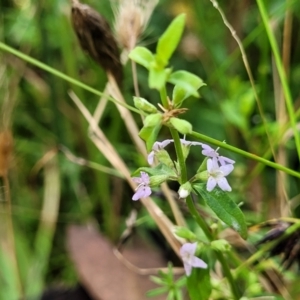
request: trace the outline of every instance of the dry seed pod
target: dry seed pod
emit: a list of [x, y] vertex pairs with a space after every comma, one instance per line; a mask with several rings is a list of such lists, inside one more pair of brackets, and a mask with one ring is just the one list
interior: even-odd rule
[[121, 84], [123, 72], [122, 71], [122, 66], [120, 60], [120, 56], [116, 40], [115, 39], [108, 23], [100, 14], [89, 6], [81, 3], [77, 0], [72, 0], [72, 11], [71, 15], [73, 27], [83, 50], [87, 52], [92, 58], [104, 68], [106, 72], [110, 72], [115, 78], [119, 85]]

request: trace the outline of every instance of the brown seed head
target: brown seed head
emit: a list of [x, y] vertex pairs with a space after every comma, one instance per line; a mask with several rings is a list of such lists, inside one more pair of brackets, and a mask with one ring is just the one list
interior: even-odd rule
[[109, 25], [107, 21], [96, 11], [89, 6], [81, 3], [77, 0], [72, 0], [72, 6], [71, 17], [74, 30], [77, 36], [82, 49], [86, 52], [98, 63], [104, 68], [106, 72], [110, 72], [115, 78], [119, 85], [122, 80], [122, 67], [118, 47]]

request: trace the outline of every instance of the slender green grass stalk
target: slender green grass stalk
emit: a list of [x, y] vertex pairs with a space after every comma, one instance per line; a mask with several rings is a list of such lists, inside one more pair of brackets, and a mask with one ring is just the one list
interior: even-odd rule
[[283, 171], [286, 173], [296, 177], [300, 178], [300, 173], [286, 167], [263, 158], [251, 153], [245, 151], [235, 147], [219, 141], [207, 136], [196, 132], [192, 132], [191, 134], [194, 138], [208, 142], [216, 146], [226, 149], [243, 156], [262, 163], [275, 169]]
[[35, 240], [35, 247], [32, 264], [27, 277], [26, 288], [26, 297], [38, 296], [41, 293], [44, 286], [44, 280], [51, 251], [53, 238], [55, 231], [58, 214], [60, 198], [60, 192], [61, 188], [60, 183], [60, 174], [58, 164], [57, 156], [54, 156], [50, 161], [46, 163], [44, 170], [44, 194], [43, 205], [41, 213], [41, 218]]
[[282, 86], [288, 112], [295, 139], [296, 147], [299, 159], [300, 159], [300, 136], [297, 127], [295, 113], [294, 111], [292, 98], [286, 74], [280, 55], [277, 43], [274, 34], [271, 29], [270, 22], [265, 5], [263, 0], [257, 0], [257, 2], [262, 19], [265, 26], [266, 31], [273, 53], [275, 60], [276, 65]]
[[[1, 42], [0, 43], [0, 49], [10, 53], [20, 58], [21, 59], [26, 61], [48, 72], [67, 81], [88, 91], [100, 97], [104, 94], [103, 93], [77, 80], [51, 67], [27, 55], [26, 55], [19, 51]], [[115, 99], [111, 97], [107, 98], [113, 102], [124, 107], [132, 111], [140, 114], [141, 112], [135, 108], [122, 102]]]

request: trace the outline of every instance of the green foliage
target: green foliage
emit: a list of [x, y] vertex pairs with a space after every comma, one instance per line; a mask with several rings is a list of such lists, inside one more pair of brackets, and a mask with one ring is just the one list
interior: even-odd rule
[[190, 134], [192, 131], [192, 126], [188, 121], [176, 118], [171, 118], [170, 121], [171, 125], [179, 132], [184, 135], [186, 134]]
[[245, 239], [247, 238], [247, 228], [244, 215], [240, 209], [234, 201], [229, 197], [227, 193], [216, 187], [213, 191], [209, 192], [206, 189], [205, 184], [194, 184], [193, 187], [198, 194], [204, 199], [206, 203], [224, 223], [230, 226], [235, 230]]
[[[181, 102], [191, 95], [195, 97], [199, 97], [198, 89], [202, 88], [201, 87], [206, 85], [199, 77], [189, 72], [185, 71], [174, 71], [170, 76], [168, 80], [168, 82], [169, 82], [175, 85], [175, 86], [173, 93], [174, 100], [173, 100], [176, 107], [180, 105], [179, 104], [183, 103]], [[180, 89], [178, 91], [178, 88], [182, 88]]]
[[156, 54], [155, 58], [158, 66], [161, 68], [163, 68], [167, 66], [170, 59], [173, 54], [179, 43], [184, 29], [185, 23], [185, 15], [181, 14], [174, 19], [166, 30], [161, 36], [158, 41], [156, 49]]
[[209, 269], [194, 269], [192, 273], [188, 278], [187, 276], [187, 287], [189, 295], [191, 300], [208, 300], [212, 290], [210, 279]]
[[183, 300], [183, 294], [181, 289], [186, 283], [186, 278], [182, 277], [175, 281], [172, 269], [172, 265], [173, 264], [169, 263], [167, 273], [165, 273], [161, 271], [159, 273], [160, 277], [155, 276], [151, 276], [150, 279], [157, 284], [163, 286], [147, 292], [147, 296], [150, 297], [154, 297], [163, 294], [167, 293], [167, 298], [165, 299], [172, 300]]

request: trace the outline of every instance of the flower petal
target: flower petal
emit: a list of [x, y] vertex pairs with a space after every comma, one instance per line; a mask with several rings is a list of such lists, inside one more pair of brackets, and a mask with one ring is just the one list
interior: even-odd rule
[[182, 256], [186, 254], [187, 253], [191, 255], [195, 255], [194, 254], [196, 251], [197, 246], [197, 242], [193, 243], [187, 243], [183, 244], [181, 248], [180, 249], [180, 255]]
[[169, 144], [174, 141], [172, 140], [174, 139], [168, 139], [166, 140], [165, 140], [161, 142], [155, 142], [152, 147], [152, 150], [157, 151], [158, 151], [164, 148]]
[[147, 185], [150, 183], [150, 179], [148, 174], [144, 172], [141, 172], [141, 179], [142, 183], [143, 183]]
[[228, 164], [233, 164], [236, 162], [233, 160], [223, 156], [219, 156], [218, 159], [220, 163], [222, 166]]
[[191, 275], [192, 270], [192, 266], [190, 264], [184, 263], [184, 267], [186, 275], [189, 276]]
[[146, 186], [141, 186], [135, 191], [137, 192], [133, 195], [132, 200], [134, 200], [135, 201], [140, 199], [141, 198], [145, 198], [151, 195], [152, 192], [150, 187]]
[[227, 164], [225, 165], [224, 165], [219, 168], [221, 172], [222, 171], [224, 175], [225, 176], [226, 176], [233, 171], [234, 167], [232, 164]]
[[207, 191], [209, 191], [209, 192], [213, 190], [215, 187], [217, 183], [217, 182], [213, 177], [209, 177], [207, 182], [207, 186], [206, 187]]
[[230, 191], [232, 190], [225, 177], [221, 178], [220, 178], [217, 183], [220, 188], [224, 191]]
[[192, 258], [192, 262], [191, 264], [193, 267], [204, 268], [204, 269], [207, 268], [207, 264], [202, 260], [199, 258], [195, 256]]
[[133, 177], [131, 178], [133, 182], [140, 184], [142, 183], [142, 178], [140, 177]]
[[154, 156], [155, 152], [153, 151], [151, 151], [148, 155], [147, 162], [148, 160], [149, 165], [152, 165], [154, 161]]

